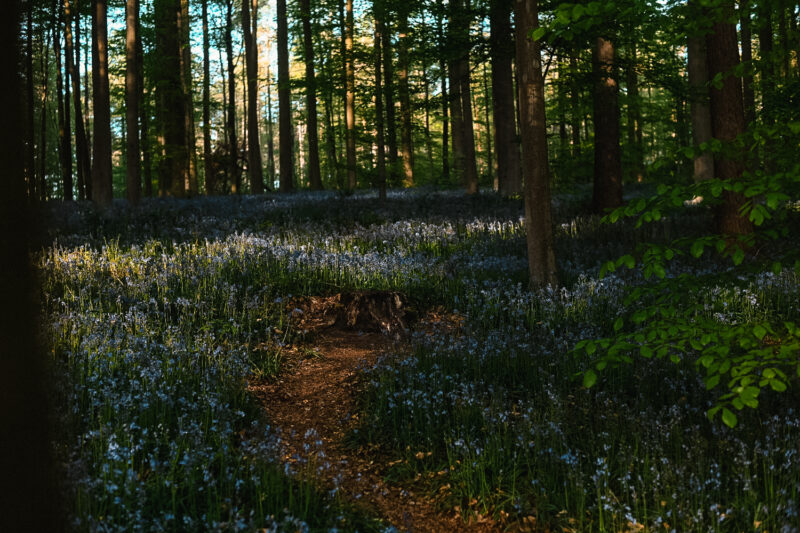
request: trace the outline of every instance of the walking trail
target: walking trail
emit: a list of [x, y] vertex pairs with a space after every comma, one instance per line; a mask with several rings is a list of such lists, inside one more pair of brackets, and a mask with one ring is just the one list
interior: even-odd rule
[[317, 480], [324, 489], [336, 488], [350, 501], [363, 505], [401, 531], [416, 532], [488, 532], [499, 530], [489, 521], [485, 520], [466, 524], [454, 511], [444, 512], [437, 509], [429, 497], [410, 487], [404, 487], [385, 481], [383, 474], [388, 466], [375, 450], [355, 449], [344, 444], [345, 435], [357, 422], [356, 390], [358, 369], [374, 362], [380, 354], [393, 348], [392, 342], [387, 336], [377, 333], [363, 333], [332, 327], [319, 335], [313, 345], [319, 356], [300, 360], [296, 367], [276, 381], [251, 385], [251, 390], [261, 401], [271, 424], [280, 428], [285, 447], [283, 460], [292, 463], [330, 464], [328, 468], [320, 469]]

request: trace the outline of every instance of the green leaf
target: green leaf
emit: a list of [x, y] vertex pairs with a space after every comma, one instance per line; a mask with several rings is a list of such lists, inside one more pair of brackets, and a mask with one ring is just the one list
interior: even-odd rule
[[701, 240], [697, 240], [692, 244], [690, 252], [693, 257], [698, 258], [702, 256], [704, 249], [704, 242]]
[[787, 385], [784, 382], [777, 379], [772, 379], [769, 383], [772, 389], [777, 392], [783, 392], [787, 389]]
[[593, 370], [589, 369], [584, 373], [583, 380], [583, 386], [586, 388], [590, 388], [596, 383], [597, 379], [597, 374]]
[[720, 376], [719, 374], [715, 374], [715, 375], [710, 376], [705, 382], [706, 389], [709, 390], [715, 387], [719, 384], [720, 380]]
[[623, 325], [624, 325], [624, 321], [622, 317], [618, 317], [614, 323], [613, 327], [615, 332], [617, 332], [622, 329]]
[[741, 247], [737, 246], [737, 247], [732, 256], [733, 263], [737, 266], [741, 264], [744, 259], [745, 255], [745, 254]]
[[765, 328], [761, 325], [756, 325], [753, 329], [753, 333], [759, 340], [763, 339], [767, 332], [766, 328]]
[[591, 355], [596, 352], [597, 347], [594, 341], [590, 341], [585, 345], [585, 350], [588, 355]]
[[723, 408], [722, 413], [722, 420], [728, 427], [733, 428], [737, 425], [738, 421], [736, 415], [727, 408]]
[[781, 262], [777, 261], [774, 261], [771, 267], [771, 270], [773, 274], [778, 275], [782, 272], [782, 266]]

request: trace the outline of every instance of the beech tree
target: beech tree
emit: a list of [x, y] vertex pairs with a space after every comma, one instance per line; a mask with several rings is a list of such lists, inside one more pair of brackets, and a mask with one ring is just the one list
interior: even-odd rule
[[102, 206], [110, 206], [113, 198], [112, 183], [110, 94], [109, 90], [108, 67], [107, 10], [107, 0], [94, 0], [92, 15], [92, 25], [94, 37], [92, 41], [92, 65], [93, 87], [94, 119], [92, 178], [92, 200]]

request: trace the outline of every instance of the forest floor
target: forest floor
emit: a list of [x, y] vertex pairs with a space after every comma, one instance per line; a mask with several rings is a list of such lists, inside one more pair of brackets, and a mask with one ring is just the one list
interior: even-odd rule
[[412, 532], [487, 532], [499, 530], [495, 523], [485, 516], [465, 523], [455, 510], [441, 511], [422, 486], [391, 483], [384, 478], [391, 461], [373, 448], [355, 447], [346, 441], [347, 433], [358, 423], [356, 402], [359, 369], [374, 364], [380, 355], [387, 352], [401, 353], [408, 348], [383, 333], [355, 331], [341, 328], [331, 328], [315, 338], [312, 349], [305, 348], [291, 370], [276, 380], [253, 381], [249, 389], [260, 401], [271, 424], [279, 428], [283, 445], [283, 460], [295, 466], [295, 470], [314, 475], [321, 486], [330, 491], [336, 491], [348, 501], [386, 520], [398, 530]]

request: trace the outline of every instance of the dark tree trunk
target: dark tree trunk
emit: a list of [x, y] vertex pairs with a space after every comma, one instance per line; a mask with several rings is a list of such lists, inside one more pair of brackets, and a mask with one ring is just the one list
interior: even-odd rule
[[522, 188], [519, 145], [517, 141], [516, 120], [514, 101], [514, 87], [512, 69], [512, 58], [514, 50], [514, 44], [510, 19], [513, 0], [492, 0], [490, 7], [490, 22], [491, 26], [490, 45], [492, 72], [492, 93], [498, 189], [502, 195], [510, 195], [522, 193]]
[[303, 37], [306, 80], [306, 95], [308, 142], [309, 153], [308, 158], [308, 170], [311, 190], [322, 190], [319, 150], [319, 141], [317, 111], [317, 86], [314, 63], [313, 33], [312, 33], [310, 0], [302, 0], [300, 5], [303, 30]]
[[57, 14], [53, 31], [53, 38], [55, 49], [57, 76], [58, 118], [59, 142], [59, 155], [62, 178], [63, 200], [72, 202], [73, 196], [72, 155], [70, 125], [70, 103], [69, 70], [62, 70], [62, 60], [61, 37], [58, 29], [64, 22], [63, 11], [59, 8]]
[[93, 88], [94, 120], [92, 178], [92, 200], [102, 206], [110, 206], [113, 198], [112, 185], [111, 135], [110, 122], [110, 100], [108, 72], [107, 23], [107, 0], [94, 0], [93, 19], [93, 32], [95, 36], [92, 47], [93, 55]]
[[286, 0], [277, 0], [277, 28], [278, 50], [278, 81], [279, 103], [279, 143], [280, 165], [280, 192], [291, 192], [294, 187], [294, 141], [291, 120], [291, 102], [289, 68], [288, 37], [288, 20]]
[[344, 32], [344, 50], [345, 112], [346, 138], [347, 190], [352, 191], [357, 186], [356, 165], [355, 124], [355, 82], [353, 40], [354, 25], [353, 6], [353, 0], [344, 0], [345, 5], [344, 14], [345, 18], [343, 22]]
[[150, 122], [150, 114], [147, 96], [145, 92], [144, 63], [144, 55], [141, 34], [141, 23], [140, 23], [136, 41], [137, 59], [137, 71], [138, 103], [140, 118], [140, 148], [142, 156], [142, 178], [144, 182], [144, 195], [150, 198], [153, 194], [152, 187], [152, 161], [149, 126]]
[[190, 37], [191, 22], [189, 14], [189, 0], [180, 0], [180, 9], [178, 23], [180, 34], [181, 61], [180, 62], [182, 87], [185, 108], [184, 112], [188, 176], [185, 186], [186, 190], [192, 196], [197, 195], [198, 189], [196, 142], [192, 77], [192, 59]]
[[597, 37], [593, 51], [594, 93], [594, 133], [595, 145], [593, 207], [598, 213], [622, 205], [622, 188], [618, 91], [615, 69], [615, 50], [612, 42], [602, 37]]
[[178, 197], [185, 196], [189, 175], [186, 124], [186, 98], [183, 92], [184, 85], [181, 75], [181, 43], [179, 23], [179, 17], [181, 6], [179, 0], [155, 0], [154, 5], [156, 28], [156, 52], [158, 59], [154, 66], [154, 73], [157, 103], [156, 109], [162, 153], [158, 171], [160, 194]]
[[461, 85], [458, 80], [457, 63], [457, 59], [453, 59], [449, 62], [448, 69], [448, 78], [450, 90], [449, 97], [449, 105], [452, 143], [453, 163], [453, 169], [456, 180], [463, 183], [464, 175], [463, 169], [465, 165], [464, 160], [464, 142], [463, 137], [464, 131], [462, 123], [461, 96]]
[[381, 63], [382, 59], [381, 50], [382, 37], [381, 33], [383, 26], [381, 22], [383, 17], [383, 12], [380, 4], [381, 0], [373, 0], [373, 10], [375, 19], [374, 30], [374, 41], [375, 54], [374, 58], [375, 76], [375, 108], [377, 156], [377, 165], [379, 197], [382, 200], [386, 198], [386, 177], [384, 123], [383, 112], [383, 101], [382, 80]]
[[427, 72], [427, 65], [423, 63], [422, 74], [422, 79], [424, 90], [424, 114], [425, 112], [424, 128], [426, 148], [426, 153], [429, 165], [433, 163], [433, 151], [430, 124], [430, 81]]
[[[258, 50], [257, 35], [258, 11], [258, 0], [247, 0], [243, 0], [243, 9], [242, 22], [245, 44], [248, 104], [247, 114], [248, 136], [248, 168], [252, 192], [256, 194], [263, 194], [264, 189], [258, 115]], [[252, 1], [252, 6], [247, 5]]]
[[[335, 129], [333, 123], [333, 90], [331, 81], [329, 80], [323, 93], [324, 97], [323, 101], [324, 111], [327, 164], [329, 179], [338, 185], [342, 182], [339, 177], [340, 172], [337, 153], [336, 136]], [[330, 65], [331, 59], [329, 55], [326, 59], [326, 65]]]
[[216, 188], [214, 172], [209, 172], [209, 164], [211, 157], [211, 136], [210, 113], [210, 45], [208, 15], [208, 0], [202, 0], [201, 7], [202, 28], [203, 40], [203, 87], [202, 104], [203, 126], [203, 163], [205, 183], [205, 191], [207, 195], [212, 194]]
[[[710, 87], [710, 102], [712, 133], [714, 138], [729, 144], [745, 131], [745, 124], [741, 81], [735, 76], [724, 76], [721, 88]], [[728, 22], [733, 11], [733, 2], [726, 2], [723, 7], [724, 20], [715, 22], [710, 33], [706, 35], [709, 75], [711, 79], [718, 75], [732, 72], [739, 64], [738, 43], [735, 24]], [[735, 235], [751, 233], [753, 229], [752, 224], [747, 217], [739, 213], [746, 200], [742, 194], [729, 191], [723, 191], [723, 202], [716, 211], [716, 221], [718, 232], [727, 235]], [[736, 180], [740, 178], [744, 167], [742, 160], [719, 154], [714, 159], [715, 177], [724, 180]]]
[[437, 0], [437, 36], [440, 48], [439, 53], [439, 60], [442, 106], [442, 180], [445, 182], [449, 181], [450, 174], [449, 151], [449, 115], [448, 111], [450, 100], [447, 86], [448, 70], [445, 52], [447, 45], [443, 21], [445, 9], [442, 0]]
[[[483, 90], [483, 102], [485, 126], [487, 143], [486, 155], [487, 171], [488, 177], [490, 181], [495, 182], [495, 164], [493, 156], [493, 148], [492, 144], [493, 130], [493, 125], [490, 118], [490, 105], [491, 95], [489, 85], [486, 63], [484, 61], [482, 74]], [[499, 183], [495, 183], [495, 190], [499, 189]]]
[[582, 117], [580, 96], [581, 87], [577, 79], [578, 75], [578, 71], [577, 60], [575, 56], [575, 50], [569, 59], [569, 63], [570, 73], [572, 77], [570, 92], [570, 102], [572, 107], [570, 115], [571, 117], [572, 151], [572, 156], [576, 157], [580, 156], [581, 150], [581, 139], [580, 132]]
[[551, 197], [549, 180], [544, 93], [544, 82], [542, 74], [539, 43], [529, 37], [529, 32], [538, 27], [538, 6], [536, 0], [515, 0], [516, 28], [516, 57], [518, 69], [518, 85], [520, 108], [520, 123], [525, 191], [525, 216], [530, 282], [532, 287], [556, 285], [558, 281], [555, 259], [551, 211]]
[[404, 2], [399, 5], [398, 14], [398, 97], [400, 105], [401, 125], [401, 149], [403, 164], [403, 186], [412, 187], [414, 183], [414, 158], [412, 140], [412, 115], [409, 84], [409, 43], [410, 39], [408, 22], [409, 10], [408, 3]]
[[384, 15], [382, 34], [381, 32], [382, 43], [384, 86], [383, 88], [385, 96], [386, 114], [386, 132], [388, 152], [389, 179], [392, 184], [396, 184], [399, 180], [398, 165], [398, 152], [396, 118], [396, 114], [394, 96], [394, 73], [392, 57], [391, 38], [391, 27], [388, 18], [388, 11]]
[[[478, 181], [476, 161], [471, 95], [469, 58], [471, 46], [469, 33], [470, 15], [469, 5], [460, 0], [453, 0], [450, 5], [451, 41], [453, 48], [458, 54], [451, 67], [451, 98], [453, 102], [453, 124], [455, 167], [459, 171], [461, 180], [468, 194], [478, 193]], [[456, 135], [456, 129], [462, 130]], [[456, 149], [456, 140], [460, 146]]]
[[36, 150], [39, 152], [39, 170], [37, 190], [39, 200], [43, 202], [48, 199], [47, 172], [47, 142], [48, 110], [47, 105], [49, 89], [49, 44], [46, 32], [42, 36], [44, 42], [41, 57], [41, 79], [42, 83], [40, 121], [40, 140]]
[[[739, 7], [740, 15], [741, 37], [742, 62], [751, 65], [752, 63], [752, 35], [751, 28], [750, 7], [747, 2], [741, 2]], [[756, 119], [755, 109], [755, 101], [754, 80], [749, 65], [748, 67], [748, 74], [742, 77], [744, 108], [745, 122], [749, 125], [754, 123]]]
[[141, 174], [139, 132], [138, 126], [140, 93], [139, 80], [138, 50], [139, 0], [127, 0], [126, 7], [126, 91], [125, 95], [126, 103], [127, 137], [127, 168], [126, 172], [127, 198], [130, 203], [134, 205], [138, 204], [141, 196]]
[[26, 72], [26, 94], [25, 147], [25, 175], [28, 196], [31, 201], [36, 199], [35, 141], [35, 114], [34, 91], [33, 48], [33, 0], [27, 0], [26, 13], [27, 20], [26, 29], [26, 52], [25, 56]]
[[[71, 24], [72, 14], [72, 8], [70, 0], [64, 0], [65, 26], [65, 39], [66, 67], [69, 72], [73, 90], [72, 89], [73, 104], [75, 111], [75, 127], [76, 149], [77, 177], [78, 199], [84, 199], [88, 197], [86, 186], [90, 176], [90, 159], [81, 104], [80, 73], [73, 58], [73, 48]], [[79, 47], [76, 30], [75, 57], [79, 57]], [[76, 27], [79, 25], [76, 15]]]
[[[696, 148], [712, 139], [711, 118], [709, 106], [708, 81], [709, 77], [705, 38], [690, 36], [688, 40], [688, 71], [690, 91], [690, 109], [693, 143]], [[705, 152], [694, 156], [694, 181], [700, 181], [714, 178], [714, 168], [713, 153]]]
[[267, 121], [268, 152], [267, 157], [268, 174], [270, 182], [270, 188], [274, 187], [275, 179], [274, 139], [272, 105], [272, 91], [271, 93], [272, 82], [270, 68], [267, 64]]
[[633, 155], [633, 174], [636, 179], [640, 181], [643, 177], [642, 117], [639, 92], [638, 67], [638, 56], [635, 42], [629, 45], [629, 59], [626, 73], [627, 91], [628, 95], [627, 118], [628, 142], [631, 147]]
[[227, 60], [228, 99], [227, 106], [228, 141], [229, 145], [228, 162], [228, 179], [233, 192], [238, 195], [241, 191], [240, 189], [241, 175], [238, 164], [239, 148], [239, 142], [237, 134], [236, 111], [236, 85], [232, 39], [233, 21], [232, 23], [233, 0], [226, 0], [226, 15], [225, 44]]
[[772, 125], [774, 121], [772, 109], [773, 101], [773, 87], [775, 82], [773, 48], [774, 41], [773, 32], [771, 6], [760, 6], [759, 12], [760, 24], [758, 33], [761, 65], [762, 120], [765, 125]]

